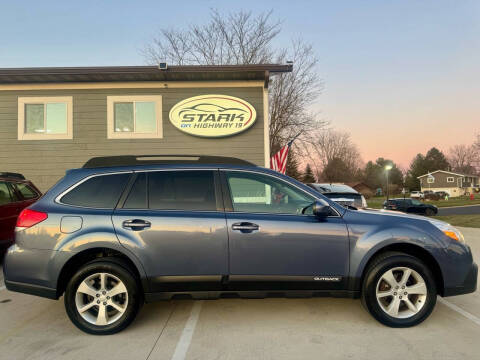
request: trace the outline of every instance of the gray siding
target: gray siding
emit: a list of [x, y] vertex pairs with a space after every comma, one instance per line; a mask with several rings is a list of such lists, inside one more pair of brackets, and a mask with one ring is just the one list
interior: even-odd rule
[[[420, 183], [422, 187], [423, 188], [428, 189], [429, 186], [433, 188], [454, 188], [458, 187], [457, 179], [461, 176], [449, 174], [441, 172], [438, 172], [431, 175], [435, 178], [434, 183], [428, 183], [427, 178], [427, 176], [420, 178]], [[447, 177], [452, 177], [454, 178], [454, 182], [447, 182]]]
[[[264, 145], [263, 91], [260, 86], [247, 88], [127, 89], [64, 90], [12, 91], [0, 91], [0, 171], [20, 172], [35, 183], [42, 191], [46, 190], [65, 174], [66, 169], [81, 167], [90, 157], [98, 156], [136, 154], [195, 154], [229, 156], [241, 158], [263, 166], [265, 162]], [[168, 115], [172, 106], [183, 99], [203, 94], [224, 94], [239, 97], [253, 105], [257, 112], [257, 122], [248, 130], [240, 134], [224, 138], [199, 138], [181, 132], [170, 123]], [[107, 95], [148, 95], [160, 94], [163, 98], [163, 139], [107, 139]], [[73, 96], [73, 140], [17, 140], [17, 100], [18, 96]]]
[[[466, 188], [472, 187], [478, 185], [479, 179], [477, 176], [472, 176], [466, 175], [462, 178], [462, 176], [442, 172], [438, 172], [431, 175], [435, 178], [434, 183], [427, 183], [427, 176], [420, 178], [420, 183], [422, 187], [426, 189], [430, 186], [436, 188], [452, 188], [461, 187]], [[453, 177], [455, 182], [447, 182], [447, 177]], [[460, 178], [462, 179], [459, 187], [458, 179]]]

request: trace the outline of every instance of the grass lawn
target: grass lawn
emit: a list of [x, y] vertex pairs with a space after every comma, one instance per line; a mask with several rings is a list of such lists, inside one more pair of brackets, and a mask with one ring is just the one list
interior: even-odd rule
[[[470, 200], [470, 198], [466, 196], [456, 197], [451, 197], [448, 201], [444, 200], [432, 201], [434, 200], [427, 200], [424, 202], [440, 207], [459, 206], [480, 204], [480, 194], [475, 194], [474, 200]], [[367, 199], [368, 207], [373, 208], [382, 208], [383, 204], [387, 197], [371, 197], [373, 198]], [[389, 198], [403, 198], [402, 194], [397, 195], [393, 195]], [[405, 198], [409, 198], [408, 196]]]
[[436, 219], [437, 219], [448, 222], [449, 223], [454, 226], [480, 228], [480, 215], [476, 214], [474, 215], [460, 215], [440, 216], [436, 216], [431, 218]]

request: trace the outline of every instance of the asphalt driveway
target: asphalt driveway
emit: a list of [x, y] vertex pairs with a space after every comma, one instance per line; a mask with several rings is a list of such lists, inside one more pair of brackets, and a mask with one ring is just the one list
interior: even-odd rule
[[442, 216], [453, 215], [473, 215], [477, 214], [480, 215], [480, 205], [468, 205], [464, 206], [450, 207], [438, 208], [438, 215]]
[[[226, 299], [203, 301], [179, 300], [145, 305], [134, 323], [126, 330], [114, 336], [93, 336], [82, 333], [71, 324], [64, 311], [63, 300], [54, 301], [2, 290], [0, 294], [0, 359], [116, 359], [222, 359], [349, 359], [480, 359], [480, 292], [444, 299], [439, 302], [430, 318], [417, 327], [406, 329], [392, 329], [379, 324], [363, 309], [359, 300], [325, 298], [303, 299]], [[474, 252], [475, 259], [480, 259], [480, 229], [465, 229], [463, 231]], [[3, 284], [0, 278], [0, 289]]]

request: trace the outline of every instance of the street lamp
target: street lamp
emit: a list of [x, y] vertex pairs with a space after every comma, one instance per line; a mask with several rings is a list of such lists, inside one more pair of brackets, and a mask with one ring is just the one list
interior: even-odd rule
[[393, 165], [389, 164], [385, 166], [386, 175], [387, 185], [386, 184], [387, 188], [386, 190], [387, 194], [387, 202], [389, 199], [389, 172], [392, 168], [392, 166]]

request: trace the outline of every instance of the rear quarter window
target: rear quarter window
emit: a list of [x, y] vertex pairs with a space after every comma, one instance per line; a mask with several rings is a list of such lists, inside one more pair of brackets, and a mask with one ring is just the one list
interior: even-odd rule
[[32, 189], [29, 185], [22, 183], [17, 183], [15, 185], [18, 191], [25, 200], [32, 199], [33, 199], [39, 196], [38, 195], [36, 191]]
[[12, 196], [11, 192], [6, 182], [0, 182], [0, 205], [5, 205], [13, 202], [14, 200]]
[[93, 208], [112, 209], [115, 207], [130, 177], [131, 173], [124, 173], [122, 174], [111, 174], [95, 176], [79, 184], [71, 190], [60, 199], [61, 203], [70, 205]]

